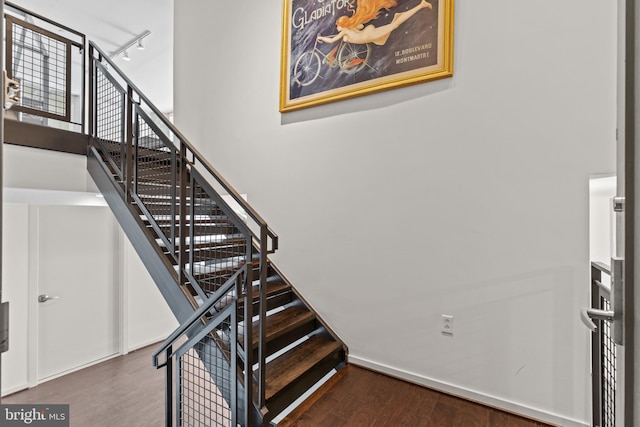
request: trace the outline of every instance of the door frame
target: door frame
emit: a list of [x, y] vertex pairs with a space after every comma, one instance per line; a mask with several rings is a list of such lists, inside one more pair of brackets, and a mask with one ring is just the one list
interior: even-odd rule
[[29, 258], [28, 277], [28, 301], [29, 319], [28, 323], [27, 374], [27, 386], [31, 388], [45, 382], [124, 354], [123, 348], [126, 349], [126, 302], [127, 294], [123, 278], [123, 248], [122, 231], [118, 226], [116, 229], [118, 234], [117, 252], [114, 256], [115, 263], [114, 268], [115, 272], [113, 284], [114, 301], [118, 306], [113, 315], [114, 329], [117, 334], [114, 354], [105, 357], [49, 377], [42, 381], [38, 380], [39, 332], [39, 309], [37, 300], [39, 295], [40, 243], [39, 217], [41, 205], [28, 204], [28, 254]]
[[624, 421], [623, 426], [636, 426], [640, 420], [640, 370], [634, 368], [640, 361], [639, 353], [635, 351], [635, 343], [640, 341], [640, 320], [636, 314], [636, 307], [640, 307], [640, 293], [634, 291], [640, 278], [640, 261], [635, 257], [636, 248], [640, 243], [640, 236], [636, 221], [636, 212], [640, 212], [640, 194], [640, 176], [636, 167], [640, 153], [635, 147], [640, 141], [640, 135], [636, 128], [636, 116], [640, 109], [638, 105], [640, 85], [640, 77], [637, 73], [640, 68], [638, 61], [640, 56], [636, 39], [639, 34], [640, 20], [634, 0], [618, 0], [618, 115], [617, 156], [619, 196], [625, 197], [624, 214], [619, 216], [619, 221], [623, 223], [622, 234], [619, 239], [618, 253], [624, 253], [624, 305], [623, 310], [624, 344], [618, 354], [618, 379], [619, 389], [617, 409], [617, 417]]

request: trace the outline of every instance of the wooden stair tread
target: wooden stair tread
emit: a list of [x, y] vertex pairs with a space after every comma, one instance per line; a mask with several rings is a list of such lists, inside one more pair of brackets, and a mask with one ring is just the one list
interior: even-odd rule
[[[287, 291], [291, 289], [290, 285], [284, 282], [271, 282], [267, 281], [267, 298], [277, 294]], [[253, 290], [252, 295], [254, 302], [259, 300], [260, 295], [258, 286], [253, 286]]]
[[[231, 262], [226, 265], [222, 262], [219, 268], [211, 269], [211, 271], [192, 274], [194, 279], [199, 282], [205, 282], [208, 280], [214, 279], [222, 275], [234, 273], [245, 265], [244, 259], [236, 263]], [[254, 269], [259, 267], [259, 261], [255, 260], [251, 264], [251, 268]]]
[[[186, 226], [197, 226], [201, 225], [205, 227], [208, 226], [216, 226], [220, 225], [233, 226], [233, 222], [228, 217], [224, 217], [220, 215], [198, 215], [193, 221], [189, 215], [187, 218]], [[174, 224], [170, 221], [170, 215], [157, 215], [155, 221], [158, 226], [180, 226], [179, 216], [176, 216]], [[141, 215], [141, 220], [144, 221], [147, 225], [151, 225], [151, 220], [144, 215]]]
[[[219, 246], [232, 245], [236, 245], [242, 243], [246, 243], [246, 238], [240, 234], [224, 234], [213, 234], [204, 236], [197, 236], [194, 240], [188, 238], [185, 245], [186, 248], [196, 247], [197, 248], [206, 248], [208, 247], [215, 248]], [[176, 250], [180, 248], [180, 241], [176, 240], [173, 246]], [[157, 241], [160, 247], [167, 247], [164, 241]]]
[[[224, 240], [217, 242], [205, 242], [192, 244], [188, 243], [184, 246], [189, 250], [194, 250], [203, 251], [210, 250], [214, 253], [218, 250], [222, 248], [236, 248], [240, 247], [244, 248], [248, 241], [244, 238], [229, 238], [231, 239]], [[179, 250], [180, 246], [179, 244], [174, 245], [174, 250]], [[244, 250], [236, 255], [238, 256], [243, 256], [245, 252]], [[159, 247], [166, 248], [162, 241]]]
[[296, 380], [301, 377], [328, 356], [337, 351], [341, 350], [341, 344], [335, 341], [331, 340], [319, 335], [314, 335], [304, 342], [275, 359], [266, 365], [266, 384], [265, 397], [267, 402]]
[[[267, 282], [267, 299], [280, 294], [290, 291], [291, 287], [287, 284], [283, 282]], [[256, 285], [253, 288], [253, 303], [259, 301], [259, 289]], [[222, 299], [223, 304], [217, 304], [216, 309], [220, 311], [226, 307], [231, 300]], [[240, 308], [244, 306], [244, 299], [238, 300], [238, 305]]]
[[[267, 343], [299, 327], [315, 320], [315, 316], [311, 311], [298, 307], [290, 307], [266, 317], [266, 330], [265, 334]], [[259, 332], [257, 323], [254, 323], [252, 329], [252, 339], [254, 349], [258, 344], [258, 338]], [[243, 344], [243, 336], [239, 336], [240, 343]]]

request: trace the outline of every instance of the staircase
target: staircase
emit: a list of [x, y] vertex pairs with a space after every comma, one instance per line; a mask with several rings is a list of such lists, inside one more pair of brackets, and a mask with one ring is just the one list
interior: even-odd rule
[[181, 325], [154, 354], [154, 365], [167, 368], [167, 425], [265, 425], [332, 370], [339, 369], [345, 364], [347, 348], [318, 316], [269, 258], [278, 247], [278, 238], [262, 219], [139, 91], [96, 45], [90, 43], [90, 142], [87, 168]]
[[[278, 237], [260, 216], [94, 43], [87, 44], [84, 35], [7, 1], [11, 14], [4, 17], [8, 32], [5, 59], [8, 77], [23, 85], [23, 96], [15, 96], [9, 137], [21, 145], [87, 154], [87, 168], [180, 325], [154, 353], [153, 364], [166, 371], [166, 426], [264, 426], [329, 373], [344, 366], [348, 348], [320, 318], [269, 258], [278, 248]], [[83, 107], [71, 110], [72, 86], [82, 88]], [[44, 127], [49, 119], [64, 124], [65, 130]], [[25, 116], [38, 118], [38, 125], [21, 120]], [[37, 86], [44, 90], [28, 90]]]

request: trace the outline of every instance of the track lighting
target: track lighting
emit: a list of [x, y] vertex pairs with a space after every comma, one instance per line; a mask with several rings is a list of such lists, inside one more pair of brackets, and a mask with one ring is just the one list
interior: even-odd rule
[[122, 54], [122, 60], [128, 61], [131, 59], [128, 54], [127, 50], [135, 46], [140, 50], [144, 50], [145, 46], [143, 42], [144, 39], [152, 33], [148, 30], [146, 30], [135, 37], [114, 51], [110, 54], [110, 58], [112, 59]]

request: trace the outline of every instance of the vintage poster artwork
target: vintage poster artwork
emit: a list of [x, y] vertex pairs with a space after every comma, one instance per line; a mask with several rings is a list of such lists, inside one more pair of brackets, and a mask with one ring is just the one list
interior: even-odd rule
[[284, 10], [280, 110], [287, 111], [311, 106], [377, 91], [452, 75], [453, 0], [285, 0]]

